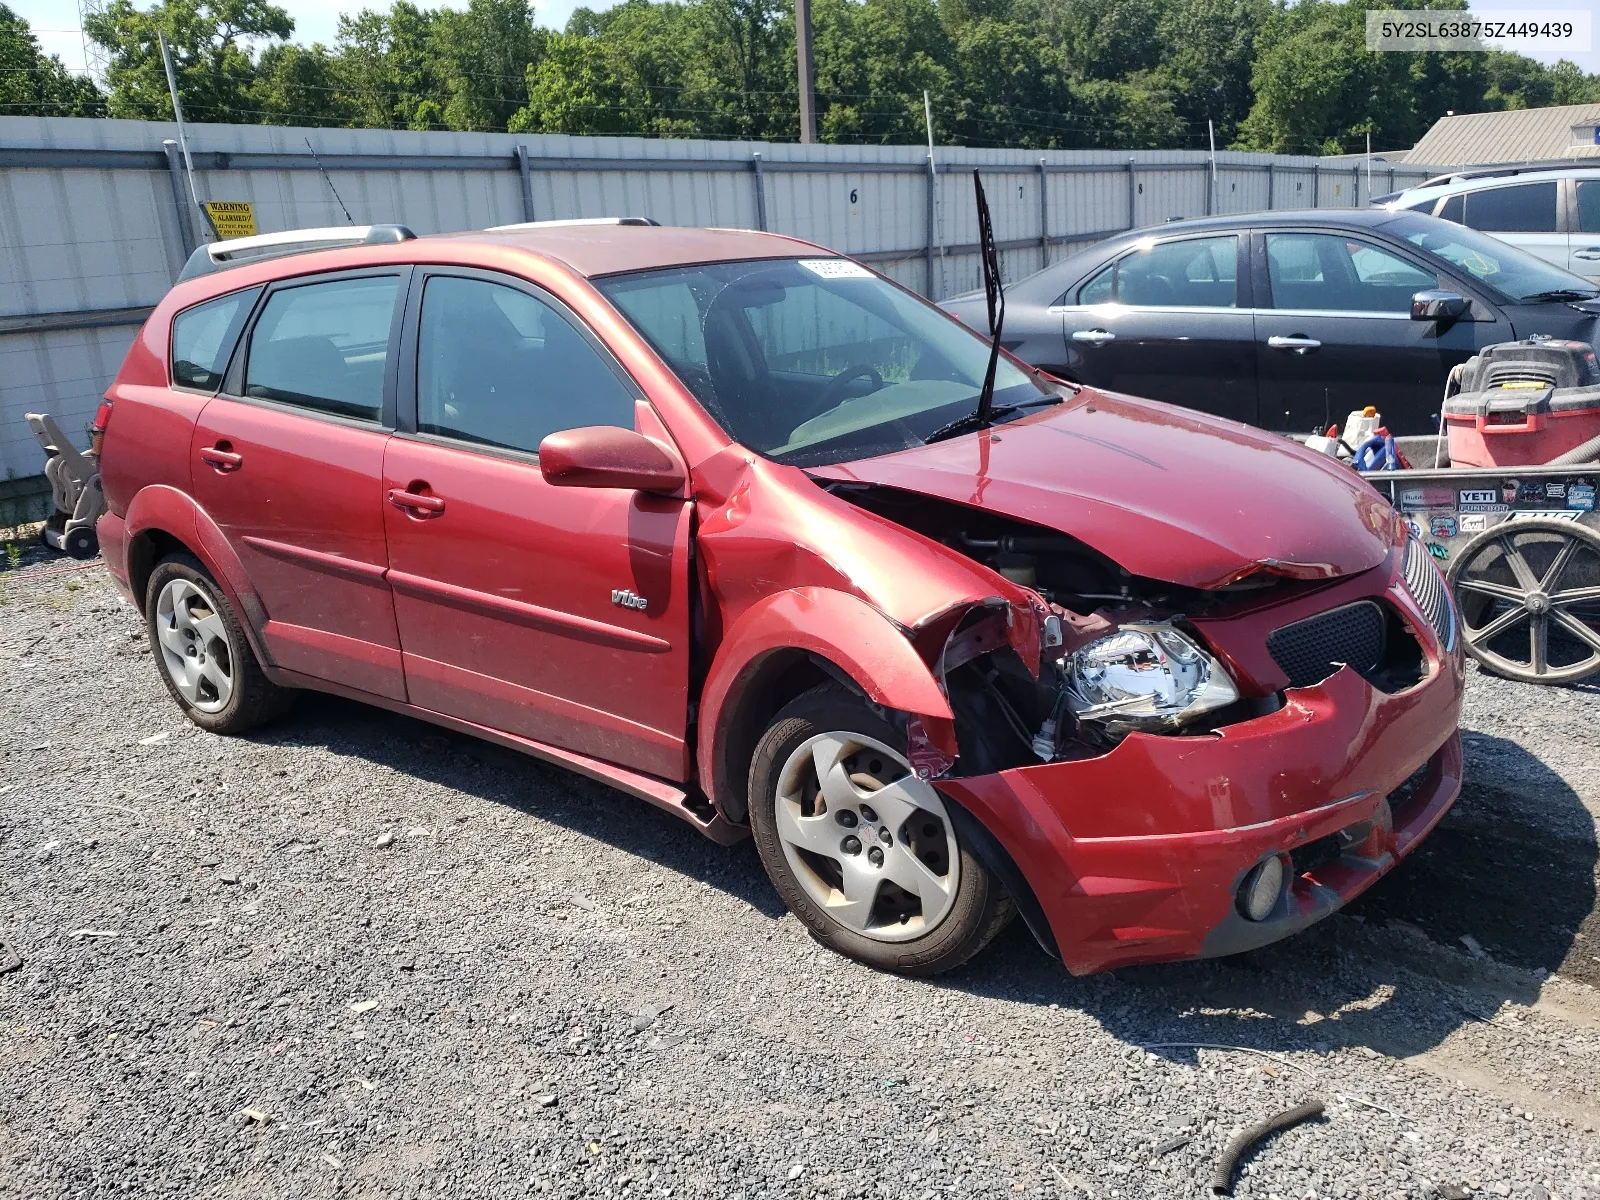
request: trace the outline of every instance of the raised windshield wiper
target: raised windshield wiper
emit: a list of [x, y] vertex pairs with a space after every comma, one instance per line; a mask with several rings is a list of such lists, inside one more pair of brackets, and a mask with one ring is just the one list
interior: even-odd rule
[[974, 168], [973, 175], [979, 230], [979, 246], [983, 281], [991, 338], [990, 352], [976, 411], [936, 430], [924, 440], [930, 442], [988, 426], [996, 417], [1016, 410], [1017, 405], [1005, 406], [996, 411], [993, 404], [994, 385], [1004, 319], [1005, 301], [991, 219], [979, 171]]
[[1062, 403], [1061, 396], [1049, 395], [1018, 403], [990, 407], [986, 413], [980, 411], [966, 414], [933, 431], [922, 440], [926, 445], [986, 427], [999, 418], [1024, 409]]
[[1575, 289], [1555, 289], [1541, 292], [1522, 297], [1523, 302], [1569, 302], [1595, 299], [1600, 296], [1600, 291], [1582, 291]]

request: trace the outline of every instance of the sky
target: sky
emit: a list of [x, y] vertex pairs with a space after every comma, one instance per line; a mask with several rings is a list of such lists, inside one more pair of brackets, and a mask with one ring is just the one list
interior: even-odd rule
[[[85, 63], [77, 0], [3, 0], [13, 11], [29, 22], [46, 52], [59, 56], [69, 68], [84, 69]], [[295, 40], [306, 44], [318, 41], [332, 45], [336, 32], [338, 15], [368, 8], [386, 8], [388, 0], [275, 0], [296, 20]], [[1600, 10], [1600, 0], [1472, 0], [1471, 8], [1479, 12], [1546, 11], [1562, 9]], [[533, 0], [538, 24], [561, 29], [580, 0]], [[1593, 18], [1595, 43], [1589, 52], [1569, 56], [1588, 73], [1600, 72], [1600, 15]], [[466, 0], [423, 0], [429, 6], [464, 7]], [[610, 6], [607, 0], [590, 0], [588, 7], [602, 9]], [[1535, 54], [1543, 61], [1554, 61], [1559, 55]]]

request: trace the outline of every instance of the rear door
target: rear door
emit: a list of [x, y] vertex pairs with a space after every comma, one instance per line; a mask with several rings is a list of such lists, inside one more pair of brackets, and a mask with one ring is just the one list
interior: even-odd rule
[[393, 427], [395, 362], [408, 267], [299, 278], [274, 285], [263, 298], [222, 392], [202, 410], [191, 443], [194, 496], [230, 541], [265, 609], [262, 638], [273, 661], [284, 668], [383, 697], [405, 699], [393, 602], [384, 574], [387, 565], [381, 495], [383, 453]]
[[382, 489], [390, 571], [409, 697], [423, 708], [669, 779], [687, 779], [686, 723], [689, 658], [689, 501], [620, 489], [557, 488], [542, 480], [536, 450], [546, 434], [574, 427], [614, 424], [664, 438], [638, 388], [584, 324], [551, 294], [517, 279], [488, 272], [420, 268], [406, 323], [400, 432], [388, 443]]
[[1173, 403], [1249, 423], [1256, 423], [1256, 367], [1247, 280], [1240, 272], [1245, 236], [1226, 233], [1140, 242], [1076, 289], [1051, 310], [1062, 315], [1068, 375], [1091, 385]]
[[1417, 290], [1459, 285], [1392, 247], [1350, 231], [1270, 231], [1253, 235], [1258, 306], [1255, 323], [1261, 402], [1261, 422], [1266, 428], [1295, 433], [1318, 432], [1368, 404], [1376, 406], [1393, 434], [1433, 433], [1448, 368], [1470, 356], [1489, 330], [1506, 326], [1480, 323], [1467, 317], [1447, 326], [1410, 319], [1410, 299]]

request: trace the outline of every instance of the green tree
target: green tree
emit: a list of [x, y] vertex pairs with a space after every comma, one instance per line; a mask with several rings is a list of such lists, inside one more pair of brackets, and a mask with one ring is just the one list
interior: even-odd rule
[[250, 94], [251, 105], [262, 123], [288, 125], [324, 125], [347, 126], [356, 123], [360, 110], [344, 89], [339, 60], [320, 44], [307, 48], [292, 44], [268, 46], [260, 56]]
[[174, 71], [186, 118], [197, 121], [253, 123], [263, 115], [250, 98], [256, 79], [256, 65], [249, 43], [251, 39], [287, 40], [295, 25], [284, 10], [263, 0], [165, 0], [151, 9], [139, 11], [130, 0], [116, 0], [101, 13], [85, 17], [85, 32], [108, 51], [110, 61], [106, 77], [112, 91], [106, 108], [109, 116], [153, 120], [171, 119], [172, 109], [157, 36], [164, 33], [174, 61]]
[[57, 57], [44, 55], [29, 25], [4, 4], [0, 4], [0, 114], [34, 116], [101, 116], [105, 110], [104, 98], [91, 80], [71, 74]]

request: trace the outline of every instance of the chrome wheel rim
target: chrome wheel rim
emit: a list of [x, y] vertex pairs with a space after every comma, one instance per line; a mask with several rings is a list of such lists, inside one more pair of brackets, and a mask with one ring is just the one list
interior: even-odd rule
[[874, 739], [850, 732], [828, 732], [811, 737], [794, 750], [783, 765], [775, 798], [776, 831], [786, 860], [807, 897], [832, 919], [853, 932], [881, 942], [902, 942], [924, 936], [939, 926], [951, 912], [959, 882], [959, 846], [944, 803], [931, 784], [917, 778], [901, 755]]
[[1554, 681], [1582, 678], [1600, 669], [1600, 632], [1594, 626], [1600, 612], [1600, 557], [1584, 538], [1566, 530], [1543, 526], [1521, 530], [1503, 527], [1470, 545], [1455, 572], [1464, 641], [1474, 657], [1492, 669], [1535, 676]]
[[184, 701], [201, 712], [217, 712], [227, 706], [235, 687], [233, 655], [225, 626], [211, 598], [188, 579], [175, 579], [164, 585], [157, 598], [154, 626], [164, 668]]

